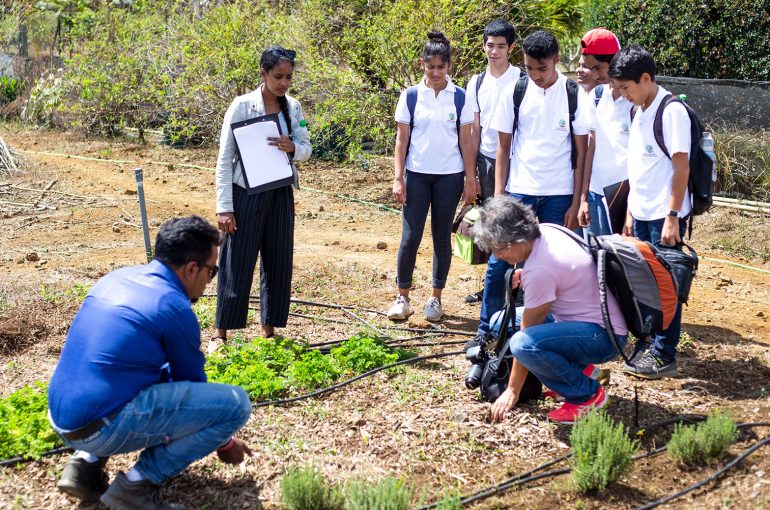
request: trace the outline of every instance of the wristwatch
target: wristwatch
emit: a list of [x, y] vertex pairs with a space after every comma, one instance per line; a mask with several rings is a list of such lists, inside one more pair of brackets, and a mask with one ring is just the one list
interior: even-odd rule
[[680, 217], [679, 216], [679, 211], [674, 210], [670, 210], [668, 214], [668, 216], [676, 218]]

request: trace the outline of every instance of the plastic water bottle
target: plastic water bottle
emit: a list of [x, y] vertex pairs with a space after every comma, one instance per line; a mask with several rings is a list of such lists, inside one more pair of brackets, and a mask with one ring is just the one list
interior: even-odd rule
[[708, 132], [703, 132], [701, 142], [701, 147], [705, 153], [712, 161], [712, 182], [717, 182], [717, 177], [716, 158], [714, 150], [714, 140]]

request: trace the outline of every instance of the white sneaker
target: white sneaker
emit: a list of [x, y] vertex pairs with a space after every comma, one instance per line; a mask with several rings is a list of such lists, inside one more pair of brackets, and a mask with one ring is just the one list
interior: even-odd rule
[[387, 315], [388, 319], [393, 320], [404, 320], [411, 316], [414, 312], [410, 305], [408, 298], [399, 295], [394, 301], [388, 310]]
[[443, 314], [443, 309], [441, 304], [437, 297], [432, 297], [427, 300], [424, 306], [423, 310], [426, 320], [433, 322], [438, 321], [442, 318]]

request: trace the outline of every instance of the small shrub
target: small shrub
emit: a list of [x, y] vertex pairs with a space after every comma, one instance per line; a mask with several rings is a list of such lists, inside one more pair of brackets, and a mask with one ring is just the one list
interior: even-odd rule
[[332, 360], [315, 349], [302, 354], [299, 360], [292, 363], [288, 368], [286, 372], [287, 382], [291, 388], [306, 390], [312, 390], [326, 386], [336, 379], [340, 375], [340, 371], [332, 364]]
[[[393, 362], [402, 357], [414, 356], [411, 352], [387, 347], [382, 340], [357, 336], [343, 342], [342, 346], [332, 350], [332, 354], [327, 356], [316, 350], [308, 350], [306, 346], [289, 339], [273, 338], [269, 339], [257, 338], [246, 344], [232, 343], [224, 346], [207, 360], [206, 371], [211, 381], [242, 386], [254, 400], [263, 400], [281, 397], [289, 390], [311, 390], [330, 384], [344, 373], [357, 373]], [[206, 314], [199, 310], [199, 318]]]
[[331, 349], [331, 355], [343, 372], [362, 373], [384, 365], [393, 363], [400, 360], [414, 357], [414, 353], [406, 350], [389, 348], [382, 339], [369, 337], [359, 334], [349, 339], [338, 347]]
[[571, 461], [573, 481], [577, 489], [582, 492], [597, 491], [602, 491], [619, 478], [630, 469], [635, 455], [638, 449], [636, 443], [629, 438], [626, 427], [620, 423], [616, 423], [603, 411], [589, 413], [574, 424], [570, 437], [573, 450], [573, 455]]
[[63, 127], [62, 113], [60, 109], [67, 93], [67, 84], [64, 83], [62, 73], [54, 73], [38, 78], [31, 90], [29, 98], [21, 113], [21, 119], [39, 127]]
[[729, 412], [724, 414], [717, 410], [709, 415], [706, 421], [697, 426], [677, 424], [668, 445], [668, 450], [671, 457], [680, 462], [688, 464], [704, 463], [709, 460], [721, 458], [738, 437], [738, 429]]
[[344, 506], [342, 497], [338, 489], [328, 486], [322, 474], [312, 467], [308, 466], [303, 468], [291, 467], [281, 480], [280, 485], [283, 509], [292, 510], [341, 510]]
[[364, 480], [354, 481], [348, 484], [346, 490], [347, 510], [406, 510], [410, 508], [414, 492], [412, 488], [402, 480], [387, 477], [374, 484], [370, 483]]
[[447, 495], [441, 500], [436, 503], [436, 510], [460, 510], [463, 508], [459, 496], [451, 496]]
[[62, 444], [52, 429], [47, 418], [47, 385], [37, 381], [34, 386], [26, 386], [4, 398], [0, 399], [0, 451], [0, 460], [20, 455], [36, 459], [41, 458], [42, 453]]
[[14, 101], [18, 97], [21, 87], [21, 83], [17, 79], [7, 76], [0, 76], [0, 103], [8, 103]]

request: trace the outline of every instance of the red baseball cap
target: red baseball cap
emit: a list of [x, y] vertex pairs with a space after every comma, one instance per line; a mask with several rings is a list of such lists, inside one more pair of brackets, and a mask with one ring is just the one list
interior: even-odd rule
[[582, 54], [595, 55], [613, 55], [618, 53], [620, 49], [620, 44], [614, 33], [604, 28], [594, 28], [586, 33], [580, 42]]

